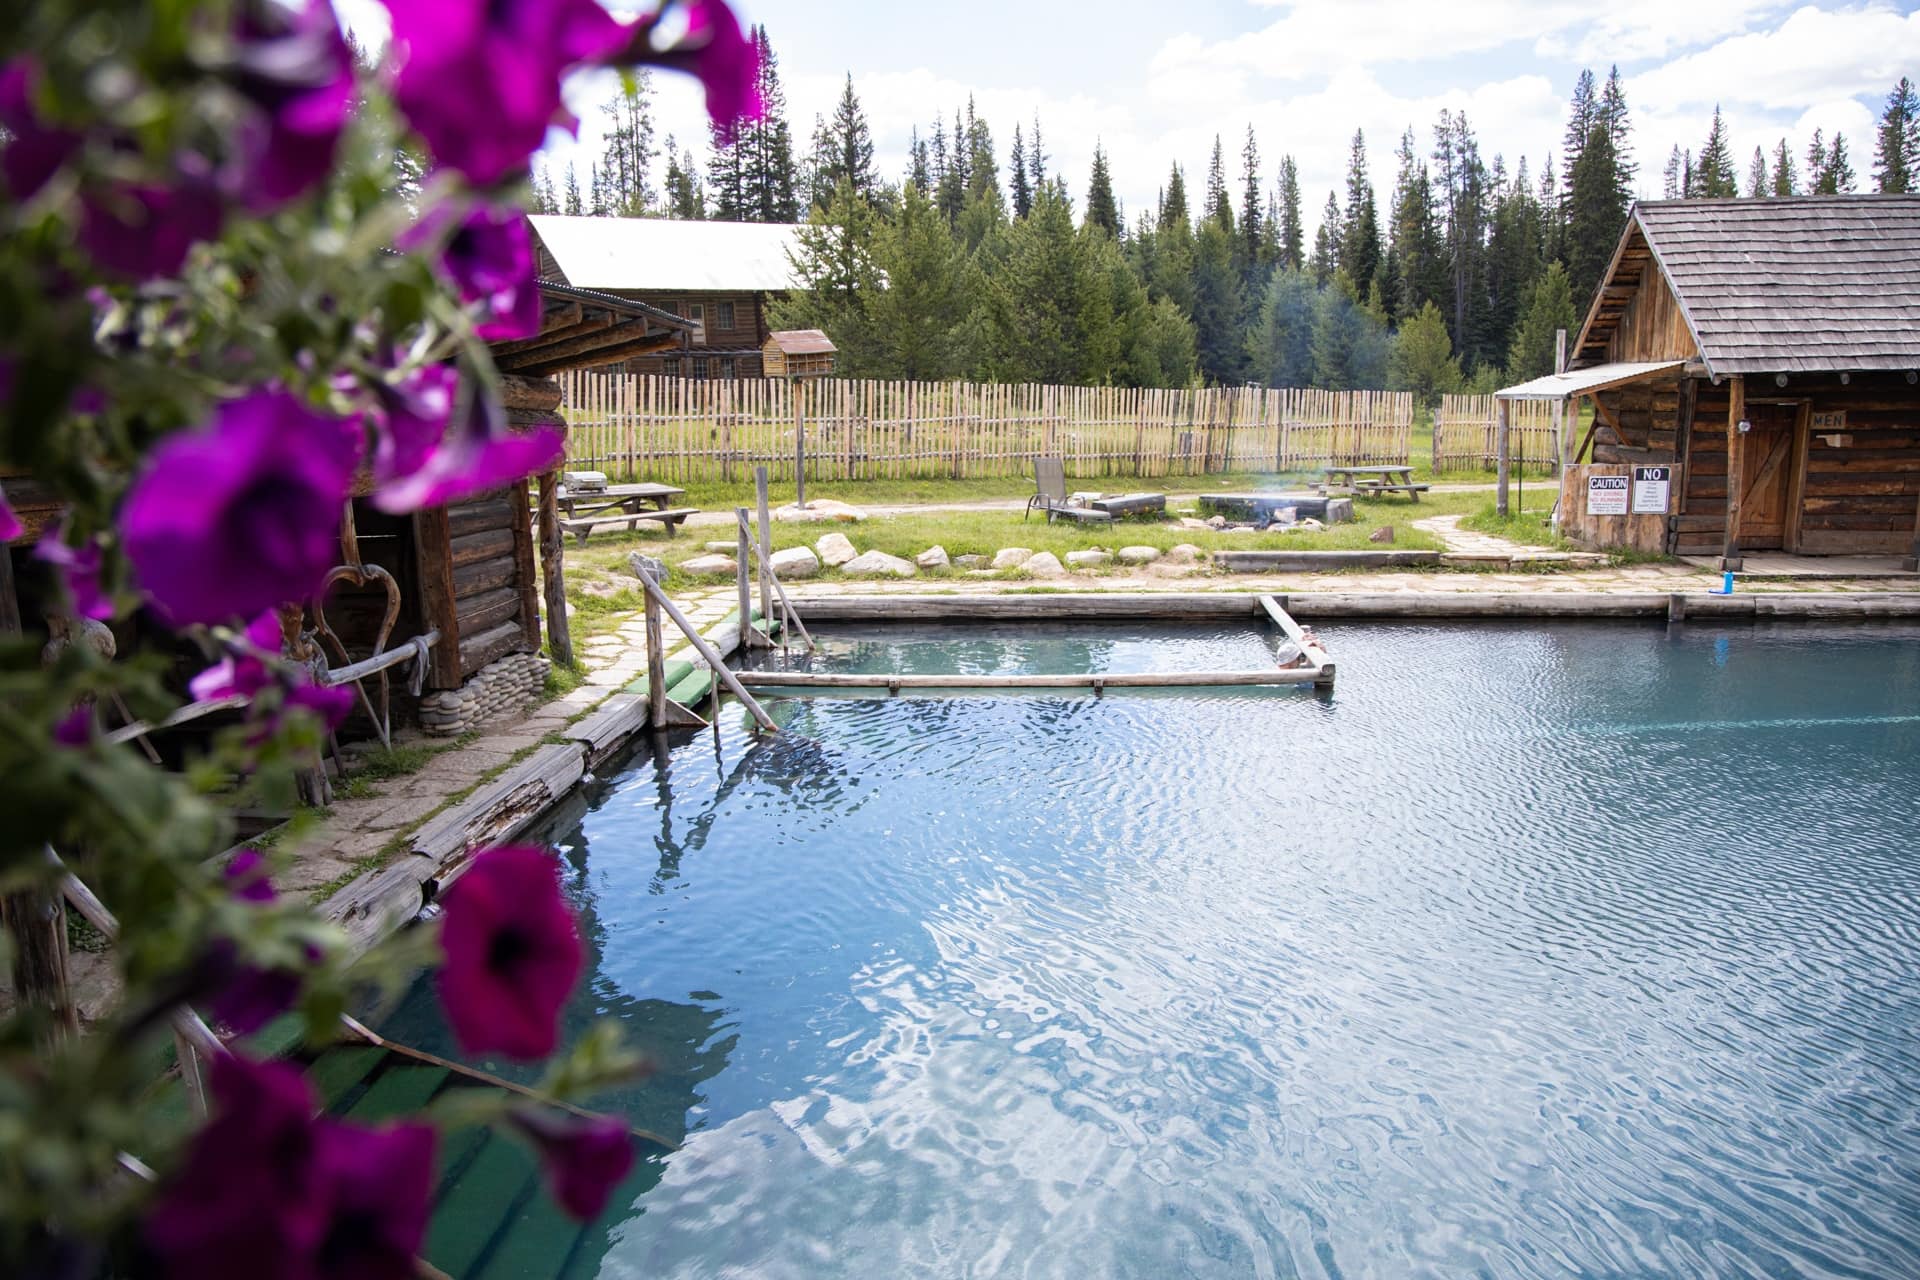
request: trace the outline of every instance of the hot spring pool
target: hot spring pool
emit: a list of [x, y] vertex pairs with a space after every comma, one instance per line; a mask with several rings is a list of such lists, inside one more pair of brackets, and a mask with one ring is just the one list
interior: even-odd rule
[[[1301, 690], [769, 699], [786, 732], [758, 743], [730, 704], [721, 729], [610, 769], [548, 837], [564, 850], [594, 961], [570, 1018], [616, 1017], [660, 1065], [652, 1080], [601, 1102], [685, 1144], [652, 1160], [600, 1224], [554, 1234], [537, 1273], [487, 1248], [467, 1274], [602, 1276], [1920, 1275], [1920, 633], [1913, 630], [1326, 625], [1342, 681], [1331, 696]], [[926, 671], [1216, 669], [1271, 661], [1269, 633], [1250, 627], [1118, 631], [1080, 624], [827, 636], [831, 669]], [[451, 1054], [430, 998], [417, 991], [386, 1022], [388, 1033]]]

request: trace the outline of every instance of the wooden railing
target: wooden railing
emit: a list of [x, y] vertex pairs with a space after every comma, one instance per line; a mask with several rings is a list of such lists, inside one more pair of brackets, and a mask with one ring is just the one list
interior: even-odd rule
[[[1495, 470], [1497, 463], [1495, 396], [1489, 395], [1445, 395], [1434, 417], [1432, 471]], [[1550, 404], [1539, 401], [1513, 401], [1510, 408], [1510, 441], [1511, 465], [1542, 473], [1556, 470], [1557, 458]]]
[[1409, 462], [1413, 399], [1408, 393], [1244, 388], [1181, 390], [823, 379], [794, 385], [780, 380], [694, 380], [578, 371], [559, 375], [565, 393], [560, 413], [569, 421], [568, 468], [600, 470], [615, 479], [671, 482], [747, 481], [756, 465], [766, 465], [776, 481], [793, 481], [796, 394], [805, 428], [808, 480], [1029, 476], [1035, 456], [1059, 454], [1069, 475], [1080, 477], [1300, 472], [1323, 466]]

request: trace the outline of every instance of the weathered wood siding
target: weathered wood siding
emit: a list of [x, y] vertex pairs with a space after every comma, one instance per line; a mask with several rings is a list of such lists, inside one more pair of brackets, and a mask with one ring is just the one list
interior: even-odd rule
[[1606, 359], [1610, 362], [1632, 362], [1697, 358], [1699, 352], [1677, 300], [1656, 266], [1650, 262], [1644, 268], [1639, 286], [1622, 312], [1608, 341]]
[[1682, 387], [1678, 380], [1639, 383], [1599, 393], [1595, 398], [1604, 412], [1597, 415], [1591, 461], [1606, 464], [1648, 464], [1676, 462]]

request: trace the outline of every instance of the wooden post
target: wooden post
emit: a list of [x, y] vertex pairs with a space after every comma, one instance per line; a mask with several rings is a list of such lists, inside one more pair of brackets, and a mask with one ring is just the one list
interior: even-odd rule
[[539, 545], [549, 654], [554, 662], [570, 667], [574, 664], [565, 593], [563, 538], [558, 516], [557, 499], [559, 472], [555, 470], [542, 474], [538, 481], [538, 511]]
[[67, 929], [63, 903], [59, 897], [33, 888], [0, 896], [0, 925], [10, 937], [13, 952], [11, 980], [20, 1005], [40, 1009], [50, 1017], [49, 1045], [79, 1033], [78, 1014], [72, 1000], [68, 971]]
[[768, 469], [763, 465], [755, 467], [755, 474], [759, 543], [761, 556], [760, 597], [763, 618], [771, 620], [774, 615], [771, 577], [764, 568], [771, 558]]
[[1909, 550], [1910, 554], [1903, 560], [1903, 569], [1908, 572], [1920, 571], [1920, 504], [1917, 505], [1915, 518], [1916, 522], [1914, 538]]
[[1510, 401], [1499, 397], [1496, 401], [1497, 513], [1503, 517], [1509, 514], [1509, 475]]
[[796, 376], [789, 379], [793, 411], [795, 443], [796, 481], [796, 506], [802, 510], [807, 509], [805, 490], [805, 425], [802, 398], [803, 382]]
[[1722, 571], [1738, 571], [1744, 567], [1738, 548], [1738, 531], [1741, 508], [1745, 434], [1738, 429], [1746, 416], [1743, 375], [1732, 375], [1729, 380], [1729, 413], [1727, 427], [1727, 486], [1726, 518], [1721, 565]]
[[737, 527], [737, 558], [736, 573], [742, 648], [749, 647], [752, 628], [752, 606], [749, 576], [750, 568], [751, 545], [748, 529], [748, 510], [742, 506], [736, 509]]
[[642, 582], [650, 598], [657, 600], [659, 608], [672, 619], [718, 679], [746, 706], [760, 727], [770, 732], [777, 732], [778, 726], [746, 689], [711, 645], [650, 578], [643, 578]]
[[[665, 677], [665, 648], [660, 607], [652, 593], [645, 593], [645, 640], [649, 695], [649, 715], [651, 727], [657, 730], [668, 727], [667, 688]], [[647, 580], [643, 571], [643, 581]]]
[[22, 624], [13, 571], [11, 546], [0, 541], [0, 636], [21, 634]]
[[[1565, 425], [1565, 398], [1552, 402], [1552, 428], [1555, 457], [1559, 465], [1559, 470], [1564, 470], [1569, 460], [1566, 453], [1567, 445]], [[1567, 361], [1566, 353], [1567, 333], [1566, 329], [1557, 329], [1556, 334], [1555, 375], [1565, 374]]]

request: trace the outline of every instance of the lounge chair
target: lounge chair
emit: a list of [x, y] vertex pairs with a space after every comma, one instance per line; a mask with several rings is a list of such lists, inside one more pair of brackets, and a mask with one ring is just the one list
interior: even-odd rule
[[1058, 517], [1085, 522], [1112, 522], [1113, 516], [1109, 513], [1088, 507], [1068, 505], [1063, 460], [1057, 456], [1043, 456], [1035, 458], [1036, 494], [1028, 500], [1023, 522], [1036, 508], [1045, 511], [1049, 523]]

